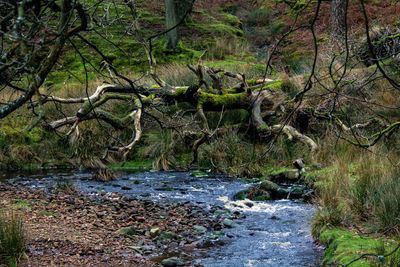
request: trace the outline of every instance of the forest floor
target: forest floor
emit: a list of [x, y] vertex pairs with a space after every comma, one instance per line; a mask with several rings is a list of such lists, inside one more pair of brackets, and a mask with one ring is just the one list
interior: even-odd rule
[[85, 195], [73, 189], [48, 191], [41, 189], [6, 183], [0, 183], [0, 207], [8, 207], [18, 213], [23, 214], [28, 240], [26, 257], [20, 262], [19, 266], [110, 266], [158, 266], [162, 256], [155, 260], [155, 256], [165, 254], [172, 255], [179, 250], [189, 257], [201, 239], [202, 233], [201, 229], [212, 228], [216, 230], [223, 228], [223, 216], [210, 218], [207, 213], [200, 208], [187, 203], [156, 203], [150, 200], [140, 200], [133, 198], [127, 198], [118, 194], [105, 194], [94, 196]]

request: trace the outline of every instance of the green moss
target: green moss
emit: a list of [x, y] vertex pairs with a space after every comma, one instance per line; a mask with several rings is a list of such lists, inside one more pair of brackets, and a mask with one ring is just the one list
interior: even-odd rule
[[30, 206], [30, 204], [26, 202], [25, 202], [22, 200], [18, 200], [18, 201], [15, 205], [18, 207], [26, 207]]
[[197, 51], [188, 48], [184, 45], [182, 41], [178, 43], [176, 50], [172, 50], [167, 48], [166, 43], [162, 40], [154, 43], [153, 52], [158, 64], [165, 64], [174, 62], [175, 63], [191, 63], [199, 58], [202, 52]]
[[183, 88], [178, 88], [175, 93], [176, 96], [184, 95], [186, 92], [188, 88], [189, 87], [181, 87]]
[[216, 32], [220, 34], [227, 34], [235, 36], [243, 36], [244, 34], [243, 30], [224, 24], [221, 23], [217, 24], [209, 25], [208, 27]]
[[241, 28], [243, 27], [243, 25], [239, 18], [237, 16], [227, 13], [221, 13], [223, 14], [219, 14], [223, 17], [223, 21], [228, 23], [232, 26], [234, 27]]
[[26, 130], [19, 130], [16, 128], [5, 125], [0, 128], [0, 148], [6, 148], [6, 146], [11, 145], [33, 145], [39, 143], [47, 134], [47, 132], [41, 128], [35, 128], [31, 131], [29, 132]]
[[270, 195], [266, 192], [265, 191], [264, 195], [254, 197], [252, 200], [257, 201], [266, 201], [271, 200], [271, 199]]
[[27, 164], [23, 164], [21, 169], [27, 171], [33, 170], [37, 170], [42, 168], [42, 164], [34, 163], [29, 163]]
[[245, 191], [239, 191], [239, 192], [235, 194], [234, 199], [237, 200], [243, 200], [247, 198], [249, 191], [247, 190], [243, 190]]
[[[319, 237], [319, 239], [323, 245], [327, 247], [322, 264], [330, 266], [343, 265], [350, 263], [353, 260], [365, 253], [376, 253], [378, 256], [389, 252], [397, 246], [397, 242], [395, 240], [372, 236], [359, 235], [354, 231], [345, 230], [336, 228], [325, 228]], [[350, 266], [378, 266], [378, 257], [366, 257], [355, 262]], [[383, 259], [386, 263], [391, 261], [390, 257]], [[383, 245], [385, 248], [383, 252], [381, 248]]]
[[252, 27], [257, 26], [267, 26], [270, 24], [273, 17], [273, 15], [274, 11], [270, 8], [264, 8], [260, 9], [256, 9], [252, 10], [252, 12], [247, 15], [247, 24]]
[[163, 25], [165, 22], [165, 17], [155, 15], [154, 13], [146, 11], [147, 10], [142, 10], [140, 13], [141, 16], [140, 17], [141, 22], [145, 23], [149, 23], [153, 25]]
[[224, 24], [223, 22], [219, 22], [214, 24], [209, 24], [193, 23], [188, 26], [190, 26], [195, 28], [208, 34], [220, 36], [233, 36], [240, 37], [244, 36], [244, 33], [242, 29], [232, 26], [228, 24]]
[[201, 105], [207, 103], [207, 105], [216, 106], [222, 106], [220, 105], [228, 106], [232, 106], [241, 104], [245, 104], [247, 99], [247, 94], [245, 93], [227, 94], [221, 95], [217, 95], [209, 93], [201, 92], [198, 100], [198, 104]]
[[308, 74], [310, 68], [313, 62], [313, 53], [308, 51], [302, 51], [300, 47], [294, 47], [296, 48], [291, 48], [283, 49], [283, 55], [282, 62], [287, 65], [292, 72], [299, 75]]

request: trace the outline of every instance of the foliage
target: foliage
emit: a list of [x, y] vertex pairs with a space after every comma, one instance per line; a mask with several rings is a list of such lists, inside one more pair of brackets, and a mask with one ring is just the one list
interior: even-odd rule
[[231, 129], [221, 137], [207, 145], [204, 145], [200, 153], [199, 166], [207, 168], [211, 168], [218, 173], [222, 170], [226, 172], [241, 176], [250, 177], [258, 177], [262, 175], [262, 165], [254, 160], [262, 149], [260, 146], [248, 143], [246, 140], [240, 140], [240, 137], [235, 130]]
[[168, 170], [176, 168], [180, 165], [177, 158], [177, 153], [179, 150], [178, 145], [178, 141], [179, 137], [176, 132], [169, 130], [171, 131], [162, 131], [161, 133], [153, 134], [148, 135], [145, 139], [146, 146], [139, 152], [141, 156], [147, 159], [151, 159], [153, 161], [152, 165], [153, 169], [160, 170]]
[[27, 238], [26, 231], [22, 218], [22, 217], [13, 211], [9, 210], [2, 210], [0, 213], [0, 264], [5, 264], [13, 266], [16, 266], [18, 262], [25, 253], [26, 239]]

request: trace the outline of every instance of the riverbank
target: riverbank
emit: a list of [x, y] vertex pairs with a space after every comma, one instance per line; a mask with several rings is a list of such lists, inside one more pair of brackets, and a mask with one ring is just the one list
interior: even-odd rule
[[104, 193], [98, 196], [88, 196], [70, 188], [59, 188], [51, 192], [15, 184], [1, 183], [0, 188], [1, 205], [22, 214], [28, 237], [26, 257], [20, 262], [19, 266], [26, 266], [51, 265], [55, 266], [78, 265], [93, 266], [97, 265], [118, 266], [158, 266], [162, 258], [153, 262], [150, 258], [165, 254], [184, 254], [186, 262], [193, 257], [192, 252], [204, 233], [195, 229], [223, 228], [223, 216], [211, 218], [198, 207], [190, 204], [176, 203], [156, 203], [150, 200], [140, 200], [133, 198], [126, 198], [119, 194], [108, 194]]

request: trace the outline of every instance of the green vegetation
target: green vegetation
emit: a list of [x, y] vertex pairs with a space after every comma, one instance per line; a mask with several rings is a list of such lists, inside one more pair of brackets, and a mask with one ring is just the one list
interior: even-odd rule
[[0, 213], [0, 264], [3, 264], [11, 266], [17, 266], [18, 261], [22, 258], [25, 252], [26, 238], [26, 230], [21, 217], [16, 213], [12, 211], [8, 210], [2, 210]]
[[344, 161], [338, 158], [334, 168], [327, 171], [316, 184], [320, 192], [322, 208], [318, 211], [314, 225], [314, 233], [318, 233], [320, 227], [328, 225], [349, 225], [355, 222], [366, 222], [369, 229], [377, 232], [381, 232], [390, 227], [396, 226], [399, 222], [400, 206], [397, 196], [400, 192], [398, 180], [398, 169], [381, 159], [374, 158], [373, 156], [360, 155], [359, 162], [354, 165], [343, 162]]
[[[350, 231], [337, 228], [326, 228], [320, 236], [320, 242], [327, 247], [322, 264], [326, 266], [334, 266], [347, 264], [359, 258], [361, 258], [350, 265], [353, 266], [398, 266], [400, 263], [400, 252], [398, 251], [388, 256], [383, 256], [390, 253], [396, 249], [400, 241], [383, 237], [358, 233], [354, 230]], [[369, 254], [362, 258], [359, 257], [364, 254]]]
[[118, 164], [110, 164], [107, 166], [111, 168], [111, 169], [128, 171], [131, 170], [141, 170], [150, 168], [152, 165], [152, 161], [150, 160], [144, 161], [144, 160], [142, 161], [128, 161], [123, 164], [124, 165]]

